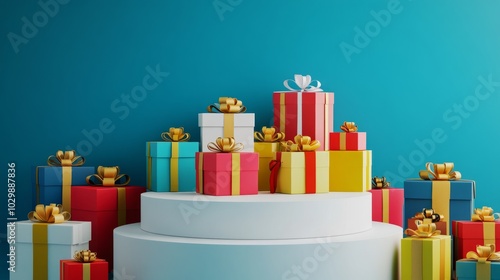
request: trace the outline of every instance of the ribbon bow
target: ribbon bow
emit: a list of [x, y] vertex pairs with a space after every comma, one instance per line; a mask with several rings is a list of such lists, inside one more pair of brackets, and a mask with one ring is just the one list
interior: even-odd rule
[[302, 152], [313, 151], [320, 147], [320, 142], [316, 140], [311, 140], [311, 137], [307, 136], [297, 135], [294, 138], [294, 142], [290, 140], [281, 143], [284, 148], [284, 151], [289, 152]]
[[285, 134], [281, 132], [276, 132], [276, 127], [269, 127], [263, 126], [262, 131], [262, 133], [258, 132], [254, 132], [254, 138], [262, 142], [277, 142], [285, 139]]
[[212, 113], [214, 109], [215, 110], [222, 113], [242, 113], [246, 111], [246, 107], [242, 105], [242, 101], [235, 98], [227, 97], [219, 97], [219, 102], [214, 104], [207, 107], [207, 111]]
[[500, 261], [500, 252], [495, 252], [495, 244], [487, 244], [483, 246], [481, 245], [477, 245], [476, 248], [476, 252], [472, 251], [470, 251], [466, 254], [466, 258], [472, 260], [477, 260], [478, 262], [495, 261]]
[[[99, 166], [97, 170], [97, 174], [93, 174], [86, 177], [86, 180], [89, 185], [101, 185], [105, 187], [123, 186], [128, 184], [130, 181], [130, 177], [125, 174], [119, 174], [119, 166], [109, 167]], [[121, 183], [117, 183], [121, 178], [125, 178], [125, 182]], [[97, 183], [92, 180], [93, 178], [97, 179]]]
[[357, 132], [358, 129], [356, 124], [354, 123], [356, 122], [344, 122], [341, 126], [340, 128], [345, 132], [349, 133], [352, 132]]
[[474, 221], [489, 222], [493, 222], [500, 217], [500, 213], [493, 213], [493, 209], [490, 207], [483, 206], [481, 210], [481, 208], [477, 208], [473, 211], [475, 212], [472, 216], [471, 220]]
[[433, 223], [435, 222], [439, 222], [439, 221], [444, 219], [444, 216], [439, 214], [435, 213], [433, 209], [428, 209], [424, 208], [421, 213], [416, 213], [414, 217], [413, 218], [420, 220], [430, 219]]
[[[424, 179], [425, 180], [459, 180], [461, 177], [461, 173], [457, 171], [452, 171], [454, 167], [454, 163], [449, 163], [451, 162], [440, 164], [434, 164], [430, 162], [426, 163], [426, 170], [421, 170], [419, 173], [420, 178]], [[433, 170], [430, 169], [433, 164]], [[435, 178], [431, 178], [430, 176], [431, 175]]]
[[95, 261], [97, 258], [97, 253], [93, 252], [92, 252], [89, 250], [79, 250], [81, 251], [76, 251], [73, 257], [75, 260], [80, 262], [87, 263]]
[[161, 135], [162, 139], [165, 141], [177, 142], [181, 142], [186, 141], [190, 139], [190, 134], [188, 133], [184, 133], [184, 128], [182, 127], [177, 128], [173, 127], [171, 127], [170, 129], [169, 127], [169, 132], [163, 132]]
[[409, 228], [405, 230], [405, 234], [413, 237], [424, 238], [429, 238], [433, 236], [440, 235], [441, 231], [440, 230], [436, 230], [436, 224], [432, 223], [425, 223], [419, 220], [415, 220], [415, 224], [417, 225], [417, 230], [409, 229]]
[[[292, 91], [302, 91], [300, 92], [306, 91], [313, 92], [322, 91], [321, 87], [321, 83], [317, 80], [312, 80], [310, 75], [306, 75], [304, 76], [299, 74], [295, 74], [294, 76], [294, 80], [288, 79], [283, 82], [284, 86], [288, 89]], [[298, 88], [300, 89], [295, 89], [289, 85], [289, 81], [295, 83]], [[316, 86], [311, 85], [311, 83], [313, 83], [316, 82]]]
[[226, 153], [237, 152], [243, 149], [243, 144], [241, 143], [236, 143], [234, 137], [218, 137], [215, 142], [209, 142], [207, 146], [210, 151], [215, 152], [221, 152]]
[[45, 223], [62, 223], [69, 220], [71, 216], [69, 212], [63, 210], [62, 205], [51, 204], [46, 206], [39, 204], [35, 206], [35, 211], [28, 212], [28, 217], [32, 222]]
[[55, 155], [53, 155], [49, 156], [47, 162], [49, 166], [80, 166], [84, 164], [85, 160], [84, 158], [80, 156], [76, 156], [76, 152], [74, 150], [68, 151], [64, 151], [58, 150]]
[[372, 186], [375, 188], [386, 188], [390, 186], [390, 183], [387, 181], [385, 177], [377, 178], [379, 177], [374, 177], [372, 180]]

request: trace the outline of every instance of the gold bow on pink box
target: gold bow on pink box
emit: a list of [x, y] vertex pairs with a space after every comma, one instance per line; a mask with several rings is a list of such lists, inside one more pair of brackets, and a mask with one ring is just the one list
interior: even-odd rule
[[[420, 178], [426, 180], [461, 180], [461, 173], [457, 171], [453, 171], [454, 163], [450, 162], [446, 162], [441, 164], [434, 164], [429, 161], [426, 165], [426, 170], [421, 170], [419, 173]], [[431, 170], [431, 165], [433, 167]]]
[[494, 213], [493, 209], [490, 207], [484, 206], [481, 208], [477, 208], [475, 209], [471, 219], [472, 221], [491, 222], [493, 222], [500, 217], [500, 213]]
[[359, 130], [354, 122], [345, 122], [340, 126], [341, 130], [348, 133], [352, 132], [356, 132]]
[[210, 151], [215, 152], [229, 153], [241, 151], [243, 148], [243, 144], [241, 143], [236, 143], [234, 137], [218, 137], [215, 142], [209, 142], [207, 146]]

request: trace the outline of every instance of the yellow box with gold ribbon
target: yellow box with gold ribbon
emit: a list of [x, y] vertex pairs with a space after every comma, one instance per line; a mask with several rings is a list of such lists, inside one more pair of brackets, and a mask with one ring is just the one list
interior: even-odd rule
[[364, 192], [371, 189], [372, 169], [372, 150], [364, 150], [362, 151], [329, 151], [329, 180], [330, 184], [329, 188], [331, 192]]
[[427, 238], [415, 237], [406, 237], [401, 240], [401, 279], [410, 280], [436, 280], [451, 279], [451, 237], [447, 235], [438, 235]]
[[283, 141], [285, 137], [285, 134], [277, 131], [275, 127], [269, 127], [264, 126], [262, 129], [262, 132], [255, 132], [254, 135], [256, 141], [261, 141], [254, 143], [254, 151], [259, 154], [259, 191], [270, 191], [270, 163], [275, 153], [281, 151], [281, 146], [280, 141]]
[[88, 249], [91, 236], [91, 222], [75, 222], [69, 221], [61, 223], [40, 223], [29, 221], [20, 221], [8, 225], [16, 232], [15, 255], [15, 272], [10, 272], [10, 280], [21, 280], [32, 279], [36, 280], [59, 279], [59, 263], [60, 259], [68, 259], [72, 258], [75, 251]]

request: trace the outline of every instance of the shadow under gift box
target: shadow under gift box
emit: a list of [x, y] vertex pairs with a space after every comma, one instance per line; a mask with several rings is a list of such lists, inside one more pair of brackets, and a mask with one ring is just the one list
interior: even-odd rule
[[[34, 257], [39, 261], [43, 259], [47, 259], [47, 275], [45, 279], [59, 279], [59, 263], [60, 259], [71, 259], [76, 251], [89, 249], [89, 241], [91, 238], [91, 223], [87, 222], [82, 222], [68, 221], [63, 223], [53, 224], [48, 224], [36, 223], [29, 221], [16, 222], [16, 271], [10, 273], [10, 280], [17, 280], [38, 279], [34, 275]], [[47, 243], [43, 243], [35, 241], [39, 235], [33, 235], [33, 228], [38, 226], [47, 226]], [[34, 256], [37, 252], [45, 252], [47, 253]], [[45, 275], [38, 275], [43, 280]], [[47, 251], [44, 251], [45, 245]]]
[[452, 221], [452, 231], [454, 239], [454, 259], [457, 260], [466, 258], [467, 252], [472, 251], [476, 251], [476, 245], [495, 244], [498, 249], [500, 246], [500, 221], [491, 222], [469, 221]]
[[[329, 144], [329, 133], [333, 131], [334, 111], [334, 92], [309, 92], [305, 91], [299, 94], [297, 91], [278, 91], [273, 93], [274, 125], [279, 131], [285, 133], [285, 140], [293, 140], [295, 135], [299, 134], [303, 135], [307, 135], [320, 142], [320, 146], [316, 151], [323, 151], [328, 150]], [[299, 95], [302, 100], [302, 108], [298, 108], [299, 103], [298, 101]], [[298, 120], [298, 110], [301, 110], [302, 119]], [[298, 133], [299, 120], [301, 124], [301, 133]]]
[[[74, 186], [72, 189], [72, 203], [73, 207], [72, 216], [72, 220], [79, 221], [90, 221], [92, 224], [92, 239], [89, 245], [90, 250], [98, 253], [98, 257], [106, 260], [109, 264], [110, 271], [113, 266], [113, 231], [116, 227], [127, 224], [140, 222], [140, 195], [147, 190], [143, 187], [135, 186], [113, 187], [91, 186]], [[119, 196], [119, 189], [124, 189], [124, 195]]]
[[456, 274], [457, 280], [479, 280], [481, 279], [476, 277], [478, 273], [484, 275], [485, 271], [489, 271], [490, 278], [486, 280], [500, 280], [500, 262], [496, 261], [486, 262], [481, 262], [463, 259], [456, 261]]
[[404, 190], [400, 188], [377, 188], [369, 190], [372, 194], [372, 220], [380, 222], [388, 223], [402, 227], [403, 225], [403, 210], [404, 194]]
[[[172, 191], [171, 177], [176, 176], [178, 185], [177, 191], [182, 192], [194, 192], [196, 184], [195, 177], [195, 153], [199, 151], [199, 142], [146, 142], [147, 171], [147, 186], [148, 190], [159, 192], [168, 192]], [[177, 145], [176, 151], [172, 148]]]
[[[50, 203], [62, 204], [62, 167], [44, 166], [38, 166], [33, 168], [33, 175], [32, 179], [33, 187], [32, 206], [39, 204], [49, 205]], [[85, 185], [87, 176], [95, 173], [96, 169], [92, 166], [78, 166], [74, 167], [71, 167], [71, 185]], [[68, 211], [71, 209], [63, 209]]]
[[[108, 280], [108, 264], [105, 260], [101, 259], [97, 259], [94, 261], [87, 263], [82, 262], [71, 259], [65, 260], [60, 260], [60, 280]], [[88, 275], [88, 278], [84, 277], [84, 275]], [[89, 270], [86, 273], [85, 270]]]
[[242, 152], [254, 152], [254, 137], [255, 115], [254, 113], [198, 113], [198, 126], [200, 127], [201, 149], [202, 152], [209, 152], [207, 145], [219, 137], [234, 137], [236, 142], [237, 143], [243, 143], [243, 148]]
[[[422, 211], [423, 208], [432, 209], [437, 213], [444, 215], [444, 219], [447, 223], [447, 233], [451, 233], [451, 221], [458, 220], [470, 220], [472, 214], [474, 209], [475, 189], [475, 182], [471, 180], [440, 181], [434, 180], [409, 179], [404, 181], [405, 209], [405, 223], [417, 213]], [[404, 228], [408, 228], [407, 223]]]
[[[237, 195], [245, 195], [258, 194], [258, 176], [259, 160], [258, 153], [250, 152], [221, 153], [211, 152], [198, 152], [196, 155], [196, 192], [208, 195], [222, 196]], [[237, 193], [232, 193], [235, 188]]]

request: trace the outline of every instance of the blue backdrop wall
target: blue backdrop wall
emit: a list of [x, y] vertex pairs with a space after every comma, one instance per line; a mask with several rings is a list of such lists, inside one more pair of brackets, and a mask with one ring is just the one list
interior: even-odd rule
[[[45, 164], [47, 157], [60, 149], [75, 149], [88, 160], [86, 165], [119, 165], [124, 173], [131, 175], [133, 184], [145, 185], [145, 141], [160, 140], [160, 133], [172, 126], [183, 126], [198, 140], [197, 115], [220, 96], [238, 97], [256, 116], [256, 126], [270, 125], [273, 117], [271, 95], [274, 90], [284, 90], [282, 82], [296, 73], [308, 74], [321, 81], [325, 90], [335, 92], [335, 130], [346, 120], [356, 122], [361, 130], [368, 132], [368, 147], [373, 150], [373, 175], [388, 177], [393, 185], [401, 187], [404, 178], [415, 177], [426, 162], [453, 161], [463, 177], [477, 181], [477, 207], [488, 205], [500, 210], [498, 184], [495, 171], [500, 153], [499, 145], [500, 71], [499, 1], [427, 1], [423, 0], [347, 1], [316, 0], [306, 1], [221, 0], [195, 1], [81, 1], [57, 0], [23, 1], [3, 0], [0, 5], [1, 56], [0, 79], [1, 128], [3, 139], [1, 148], [4, 182], [2, 205], [6, 209], [7, 162], [15, 162], [17, 177], [17, 217], [24, 219], [31, 206], [31, 166]], [[5, 245], [5, 227], [1, 231]]]

